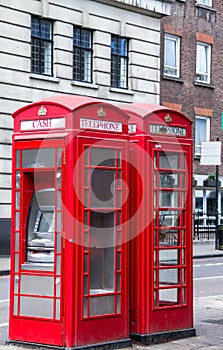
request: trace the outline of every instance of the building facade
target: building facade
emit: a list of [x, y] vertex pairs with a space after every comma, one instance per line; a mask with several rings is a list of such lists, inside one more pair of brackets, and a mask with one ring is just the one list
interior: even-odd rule
[[223, 204], [223, 168], [219, 165], [219, 178], [221, 182], [218, 192], [218, 201], [216, 206], [216, 166], [200, 165], [201, 153], [201, 145], [202, 141], [223, 141], [223, 127], [222, 123], [223, 101], [223, 94], [222, 90], [223, 78], [222, 72], [223, 68], [223, 0], [176, 0], [171, 8], [171, 15], [162, 19], [161, 50], [161, 93], [160, 97], [162, 105], [169, 106], [181, 111], [193, 120], [193, 128], [194, 148], [193, 152], [194, 164], [194, 207], [195, 213], [202, 213], [201, 223], [206, 225], [208, 220], [210, 224], [215, 224], [215, 216], [217, 208], [220, 215], [219, 222], [222, 222]]
[[0, 5], [1, 14], [0, 19], [0, 74], [1, 78], [0, 91], [0, 109], [0, 254], [8, 254], [11, 211], [11, 137], [13, 125], [11, 114], [19, 108], [27, 104], [55, 94], [69, 94], [90, 96], [114, 103], [123, 102], [138, 102], [159, 103], [160, 89], [160, 26], [162, 17], [170, 14], [170, 6], [171, 0], [81, 0], [33, 0], [15, 1], [1, 0]]

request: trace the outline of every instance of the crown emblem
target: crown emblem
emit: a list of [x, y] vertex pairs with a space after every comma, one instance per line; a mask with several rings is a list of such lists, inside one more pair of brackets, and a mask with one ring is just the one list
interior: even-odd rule
[[97, 112], [98, 117], [103, 118], [106, 116], [106, 112], [104, 111], [103, 107], [100, 107]]
[[39, 108], [38, 112], [38, 116], [45, 116], [47, 114], [47, 110], [43, 105]]
[[170, 114], [167, 114], [164, 118], [165, 122], [167, 123], [171, 123], [172, 122], [172, 118], [171, 118]]

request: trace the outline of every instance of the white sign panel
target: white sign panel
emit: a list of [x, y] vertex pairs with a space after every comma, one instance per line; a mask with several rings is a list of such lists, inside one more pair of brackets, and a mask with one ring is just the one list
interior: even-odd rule
[[129, 124], [128, 127], [128, 132], [131, 133], [136, 133], [136, 124]]
[[170, 126], [158, 124], [151, 124], [150, 127], [150, 131], [151, 133], [164, 134], [171, 135], [182, 136], [186, 136], [186, 128], [177, 126]]
[[103, 131], [116, 132], [121, 133], [122, 131], [122, 123], [117, 122], [113, 122], [102, 120], [94, 120], [90, 119], [80, 118], [80, 128], [83, 129], [99, 130]]
[[65, 118], [59, 118], [47, 119], [43, 118], [45, 119], [29, 120], [24, 120], [20, 122], [20, 130], [23, 131], [34, 131], [39, 130], [52, 129], [65, 128]]
[[202, 142], [201, 145], [201, 154], [200, 165], [221, 165], [221, 143], [220, 141], [217, 141], [213, 142]]

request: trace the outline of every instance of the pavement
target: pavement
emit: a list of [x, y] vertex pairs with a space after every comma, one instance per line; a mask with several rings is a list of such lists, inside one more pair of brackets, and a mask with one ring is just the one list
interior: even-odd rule
[[[132, 347], [125, 348], [128, 350], [202, 350], [223, 350], [223, 292], [219, 291], [216, 295], [205, 297], [194, 298], [194, 327], [196, 331], [196, 336], [179, 340], [175, 340], [165, 343], [154, 345], [146, 346], [138, 344], [132, 344]], [[215, 250], [215, 241], [194, 241], [193, 246], [193, 259], [223, 257], [223, 250]], [[10, 258], [6, 256], [0, 256], [0, 275], [6, 275], [10, 273]], [[0, 345], [0, 350], [27, 350], [27, 347], [21, 345], [17, 346], [17, 345], [10, 344], [8, 345]], [[30, 346], [29, 349], [47, 349], [43, 347], [39, 348]], [[54, 347], [50, 347], [51, 350], [54, 350]]]

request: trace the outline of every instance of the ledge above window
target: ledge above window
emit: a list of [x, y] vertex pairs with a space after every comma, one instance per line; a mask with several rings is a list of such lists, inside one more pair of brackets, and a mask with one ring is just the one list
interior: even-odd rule
[[184, 83], [184, 82], [183, 78], [179, 77], [176, 77], [167, 75], [163, 75], [163, 80], [169, 80], [174, 81], [180, 83]]
[[93, 89], [97, 89], [100, 87], [97, 85], [92, 83], [84, 82], [73, 80], [71, 81], [71, 85], [76, 86], [87, 88]]
[[216, 8], [215, 8], [211, 6], [206, 5], [199, 3], [195, 2], [197, 3], [195, 3], [196, 7], [202, 8], [213, 12], [217, 12]]
[[42, 80], [55, 83], [59, 83], [60, 82], [60, 78], [53, 77], [51, 76], [43, 75], [35, 74], [31, 74], [30, 77], [30, 79]]

